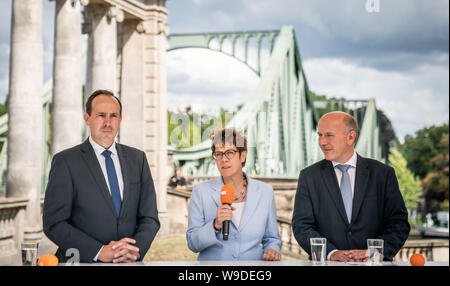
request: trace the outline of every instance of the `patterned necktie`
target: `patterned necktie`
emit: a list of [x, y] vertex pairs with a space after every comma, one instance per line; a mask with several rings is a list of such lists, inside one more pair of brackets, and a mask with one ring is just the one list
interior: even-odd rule
[[106, 150], [101, 153], [105, 158], [105, 161], [108, 179], [112, 198], [112, 200], [118, 217], [120, 213], [121, 204], [121, 200], [119, 186], [117, 177], [113, 161], [111, 158], [111, 154], [112, 152], [108, 150]]
[[348, 170], [350, 167], [350, 165], [347, 165], [339, 164], [335, 166], [342, 172], [342, 177], [340, 187], [341, 193], [343, 200], [349, 224], [351, 220], [352, 210], [352, 203], [353, 199], [352, 196], [352, 192], [349, 174], [348, 175]]

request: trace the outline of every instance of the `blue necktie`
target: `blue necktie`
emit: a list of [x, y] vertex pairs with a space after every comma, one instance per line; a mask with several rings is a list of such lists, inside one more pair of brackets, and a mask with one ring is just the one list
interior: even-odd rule
[[106, 150], [101, 153], [105, 158], [105, 161], [108, 179], [113, 203], [118, 217], [120, 213], [121, 204], [121, 200], [119, 186], [117, 177], [113, 161], [111, 158], [111, 154], [112, 152], [108, 150]]
[[343, 200], [349, 224], [351, 220], [352, 210], [352, 203], [353, 199], [352, 196], [352, 192], [349, 174], [347, 172], [351, 165], [347, 165], [339, 164], [335, 166], [342, 172], [342, 177], [340, 187], [341, 193]]

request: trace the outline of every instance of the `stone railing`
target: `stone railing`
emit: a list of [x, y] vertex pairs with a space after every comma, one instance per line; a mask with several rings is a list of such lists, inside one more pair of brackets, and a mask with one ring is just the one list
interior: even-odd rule
[[[281, 184], [274, 184], [275, 197], [277, 204], [277, 221], [282, 242], [282, 253], [284, 257], [288, 257], [294, 259], [308, 259], [308, 254], [298, 244], [293, 234], [291, 223], [292, 209], [294, 192], [292, 184], [284, 186]], [[420, 253], [424, 255], [428, 261], [448, 261], [449, 255], [449, 240], [407, 240], [405, 244], [394, 259], [397, 261], [408, 261], [410, 256], [414, 253]], [[186, 232], [189, 201], [192, 190], [192, 186], [188, 186], [185, 190], [177, 190], [172, 188], [168, 188], [168, 192], [169, 212], [173, 215], [171, 218], [171, 229], [173, 228], [175, 232]], [[284, 202], [284, 206], [280, 206], [280, 202]]]
[[[0, 265], [16, 265], [21, 263], [20, 244], [31, 237], [30, 232], [26, 233], [25, 224], [25, 213], [28, 202], [28, 198], [10, 198], [0, 197]], [[39, 239], [39, 246], [38, 255], [49, 253], [54, 253], [57, 247], [53, 244], [43, 235], [41, 226], [39, 226], [34, 229], [33, 236]], [[44, 196], [42, 195], [40, 199], [41, 211], [41, 216], [44, 200]]]
[[291, 225], [291, 219], [286, 217], [281, 216], [277, 216], [277, 221], [279, 229], [280, 238], [282, 241], [282, 247], [281, 251], [283, 256], [285, 257], [287, 256], [293, 259], [299, 259], [308, 260], [308, 254], [300, 247], [295, 238], [293, 232]]
[[411, 255], [415, 253], [419, 253], [425, 256], [427, 261], [449, 261], [449, 240], [439, 239], [434, 239], [432, 240], [407, 240], [403, 247], [395, 257], [395, 260], [400, 261], [408, 261]]
[[24, 218], [26, 207], [28, 202], [28, 198], [0, 198], [0, 264], [7, 264], [15, 262], [19, 254], [20, 244], [23, 240], [24, 228]]
[[[427, 261], [448, 261], [449, 257], [449, 240], [440, 240], [437, 239], [433, 240], [407, 240], [394, 259], [396, 261], [409, 261], [410, 256], [415, 253], [419, 253], [425, 256]], [[293, 234], [291, 223], [291, 219], [287, 217], [278, 216], [277, 220], [280, 232], [280, 237], [282, 240], [282, 250], [283, 254], [296, 259], [308, 259], [308, 255], [298, 244]]]
[[185, 233], [187, 229], [188, 213], [189, 203], [192, 191], [192, 187], [188, 186], [185, 190], [176, 190], [178, 189], [167, 187], [167, 208], [169, 215], [169, 229], [171, 234], [177, 233]]

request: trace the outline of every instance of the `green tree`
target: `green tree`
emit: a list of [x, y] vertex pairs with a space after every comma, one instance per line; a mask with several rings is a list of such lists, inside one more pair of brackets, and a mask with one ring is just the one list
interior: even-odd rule
[[409, 212], [412, 210], [417, 208], [417, 203], [419, 202], [422, 191], [420, 180], [414, 176], [412, 172], [407, 168], [407, 162], [400, 152], [396, 149], [393, 149], [389, 156], [389, 160], [390, 164], [395, 170], [401, 193], [405, 202], [407, 208]]
[[432, 126], [421, 129], [415, 132], [415, 136], [407, 135], [405, 138], [404, 143], [399, 146], [399, 150], [408, 162], [408, 168], [417, 176], [421, 179], [424, 179], [427, 175], [433, 169], [431, 159], [438, 155], [441, 151], [438, 146], [443, 134], [449, 134], [449, 126], [447, 122], [441, 126]]
[[416, 131], [414, 136], [406, 135], [404, 143], [399, 145], [399, 148], [408, 163], [408, 168], [417, 176], [421, 179], [425, 198], [425, 213], [431, 213], [439, 211], [442, 207], [447, 208], [448, 204], [449, 191], [448, 187], [449, 175], [449, 150], [448, 143], [449, 125], [446, 123], [440, 126], [433, 126], [424, 128]]
[[6, 113], [7, 111], [7, 106], [3, 104], [0, 104], [0, 116]]
[[222, 108], [220, 109], [220, 113], [216, 116], [211, 116], [207, 114], [194, 113], [191, 107], [187, 106], [184, 110], [179, 110], [175, 112], [169, 110], [167, 114], [168, 118], [168, 144], [176, 145], [176, 149], [181, 149], [194, 146], [209, 138], [210, 134], [213, 129], [222, 128], [226, 125], [235, 114], [235, 113]]
[[[422, 181], [424, 189], [424, 194], [427, 201], [431, 200], [435, 200], [448, 206], [449, 196], [449, 134], [444, 133], [441, 138], [440, 142], [438, 143], [437, 148], [439, 153], [437, 155], [430, 159], [430, 163], [431, 171], [427, 173], [426, 177]], [[438, 209], [434, 210], [434, 208], [431, 212], [439, 210]]]

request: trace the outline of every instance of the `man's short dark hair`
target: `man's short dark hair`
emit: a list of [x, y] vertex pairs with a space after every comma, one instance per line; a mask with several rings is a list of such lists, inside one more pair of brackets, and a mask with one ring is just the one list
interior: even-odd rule
[[96, 96], [103, 95], [111, 96], [119, 103], [120, 109], [120, 114], [121, 116], [122, 109], [122, 105], [120, 101], [114, 94], [112, 91], [99, 89], [99, 90], [94, 91], [89, 97], [86, 103], [85, 109], [86, 107], [86, 113], [90, 116], [91, 116], [92, 108], [92, 103]]

